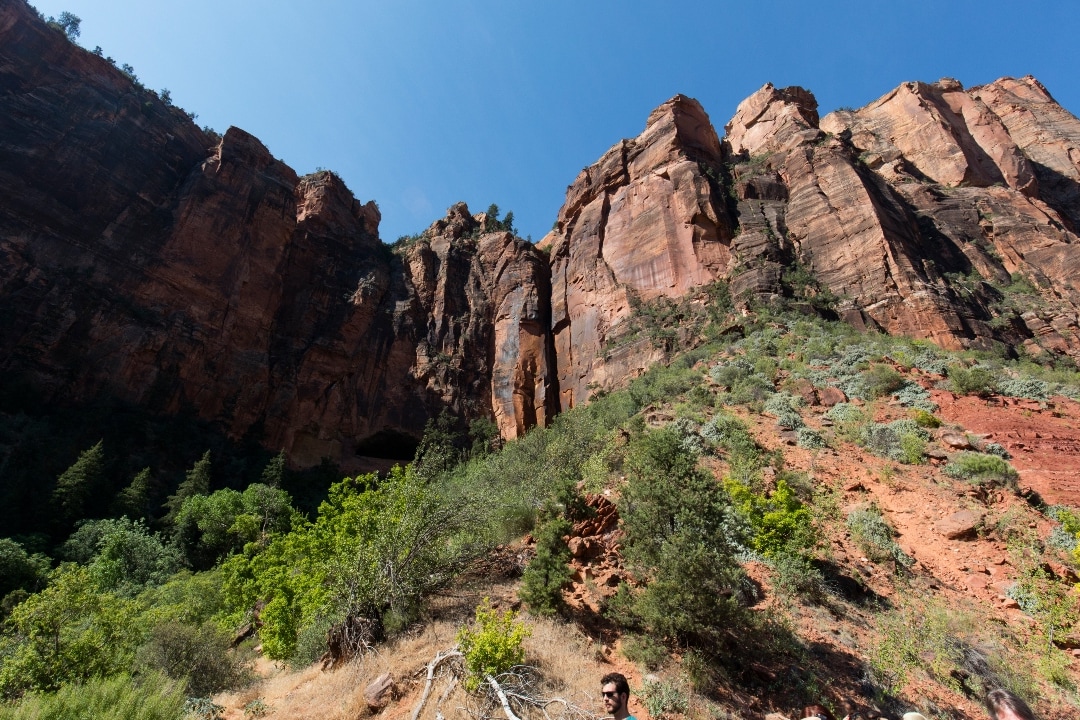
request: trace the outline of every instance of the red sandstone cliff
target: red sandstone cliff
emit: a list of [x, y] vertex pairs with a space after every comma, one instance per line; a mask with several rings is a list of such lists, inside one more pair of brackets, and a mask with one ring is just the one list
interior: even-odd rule
[[348, 464], [355, 454], [407, 454], [408, 441], [418, 439], [427, 420], [445, 407], [466, 418], [493, 417], [508, 438], [545, 419], [554, 409], [549, 392], [548, 271], [541, 255], [530, 245], [503, 232], [462, 238], [478, 224], [461, 205], [428, 241], [397, 257], [378, 239], [379, 212], [374, 203], [360, 204], [334, 174], [324, 172], [300, 178], [252, 136], [232, 127], [221, 139], [201, 132], [183, 113], [142, 88], [106, 61], [70, 44], [61, 32], [47, 27], [20, 1], [0, 6], [0, 138], [0, 188], [0, 368], [11, 382], [27, 383], [39, 391], [41, 402], [81, 402], [108, 396], [169, 413], [188, 409], [239, 436], [257, 427], [270, 448], [285, 447], [298, 465], [317, 463], [324, 455]]
[[630, 315], [630, 292], [647, 301], [661, 296], [678, 297], [728, 271], [731, 261], [730, 244], [733, 232], [721, 198], [704, 170], [722, 166], [720, 141], [701, 106], [694, 100], [678, 95], [651, 113], [642, 136], [616, 144], [596, 163], [583, 171], [569, 188], [554, 231], [541, 242], [550, 249], [552, 276], [552, 327], [556, 351], [561, 408], [568, 408], [587, 400], [590, 383], [609, 387], [662, 357], [646, 340], [608, 354], [602, 350], [613, 329]]
[[[965, 91], [957, 82], [907, 83], [860, 110], [835, 112], [821, 120], [811, 92], [767, 85], [740, 105], [721, 139], [698, 102], [678, 95], [652, 112], [640, 137], [619, 142], [575, 179], [542, 252], [507, 232], [483, 232], [485, 218], [458, 204], [409, 247], [392, 251], [378, 240], [378, 207], [358, 202], [335, 174], [323, 172], [300, 178], [253, 137], [233, 127], [221, 138], [200, 131], [183, 113], [44, 24], [20, 1], [0, 5], [0, 189], [0, 373], [36, 389], [42, 402], [83, 402], [109, 396], [167, 413], [189, 410], [239, 436], [258, 430], [269, 448], [284, 447], [301, 466], [328, 456], [348, 465], [361, 455], [402, 455], [443, 407], [467, 419], [490, 416], [510, 438], [665, 358], [664, 350], [630, 332], [637, 303], [683, 296], [716, 279], [726, 279], [741, 307], [793, 292], [783, 271], [799, 263], [836, 297], [838, 313], [857, 325], [925, 337], [951, 347], [1003, 342], [1030, 352], [1080, 355], [1077, 230], [1080, 225], [1080, 124], [1033, 78], [1005, 79]], [[1024, 276], [1039, 289], [1021, 313], [1001, 301], [1012, 276]]]
[[[655, 110], [642, 136], [616, 145], [572, 184], [554, 231], [544, 241], [552, 251], [553, 321], [563, 408], [583, 401], [592, 387], [606, 387], [662, 358], [662, 353], [644, 340], [611, 352], [604, 341], [618, 335], [631, 314], [629, 297], [677, 296], [712, 279], [725, 278], [742, 304], [790, 293], [783, 281], [784, 270], [799, 262], [838, 300], [837, 312], [856, 325], [931, 339], [947, 347], [986, 346], [997, 340], [1032, 353], [1080, 354], [1075, 277], [1080, 265], [1075, 231], [1080, 217], [1080, 121], [1061, 108], [1034, 78], [1006, 79], [968, 91], [949, 79], [936, 84], [908, 83], [860, 110], [837, 112], [819, 121], [815, 97], [805, 89], [764, 87], [739, 105], [721, 146], [700, 105], [679, 95]], [[1026, 313], [1004, 306], [1001, 291], [1017, 273], [1040, 288]]]

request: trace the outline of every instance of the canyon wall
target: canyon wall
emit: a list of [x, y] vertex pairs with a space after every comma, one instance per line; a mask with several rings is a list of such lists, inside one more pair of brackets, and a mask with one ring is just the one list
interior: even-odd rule
[[[721, 138], [699, 102], [678, 94], [651, 113], [640, 136], [619, 142], [574, 180], [551, 233], [535, 247], [459, 203], [419, 236], [392, 249], [380, 241], [378, 206], [357, 201], [333, 172], [299, 177], [251, 135], [232, 127], [222, 136], [200, 129], [181, 111], [41, 21], [22, 1], [0, 5], [0, 303], [0, 370], [7, 386], [30, 387], [41, 404], [85, 403], [111, 397], [162, 413], [192, 412], [236, 437], [254, 436], [303, 467], [329, 457], [350, 469], [369, 457], [407, 458], [428, 421], [445, 409], [466, 420], [490, 418], [508, 439], [667, 359], [669, 349], [631, 331], [642, 306], [690, 297], [708, 303], [708, 284], [725, 280], [740, 311], [783, 297], [823, 308], [858, 326], [926, 338], [949, 347], [987, 347], [999, 342], [1028, 353], [1080, 355], [1077, 230], [1080, 225], [1080, 124], [1034, 78], [1004, 79], [966, 91], [954, 80], [905, 84], [863, 108], [819, 116], [815, 98], [807, 89], [766, 86], [740, 104]], [[793, 269], [814, 283], [795, 285]]]

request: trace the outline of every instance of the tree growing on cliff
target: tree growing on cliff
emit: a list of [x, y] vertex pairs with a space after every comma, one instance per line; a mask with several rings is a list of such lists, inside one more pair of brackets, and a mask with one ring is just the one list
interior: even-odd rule
[[77, 461], [58, 477], [52, 498], [62, 518], [68, 522], [82, 516], [85, 503], [104, 475], [104, 458], [103, 441], [99, 442], [79, 455]]
[[64, 32], [71, 41], [80, 36], [81, 32], [80, 28], [81, 22], [81, 18], [68, 11], [64, 11], [56, 18], [50, 16], [46, 22], [51, 26], [58, 28]]
[[133, 519], [147, 518], [149, 511], [148, 504], [152, 481], [150, 468], [146, 467], [137, 474], [129, 485], [118, 493], [114, 503], [116, 511]]
[[183, 505], [185, 500], [196, 495], [209, 495], [211, 464], [210, 450], [207, 450], [199, 461], [195, 463], [191, 469], [187, 471], [184, 481], [180, 483], [175, 494], [170, 496], [165, 503], [169, 510], [165, 521], [170, 524], [174, 523]]

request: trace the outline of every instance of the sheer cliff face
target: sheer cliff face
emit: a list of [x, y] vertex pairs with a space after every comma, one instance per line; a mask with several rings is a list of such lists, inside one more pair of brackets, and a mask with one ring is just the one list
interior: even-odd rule
[[[111, 396], [167, 413], [188, 410], [221, 424], [235, 437], [257, 429], [269, 448], [285, 448], [301, 466], [328, 457], [348, 463], [355, 453], [378, 454], [398, 440], [419, 439], [427, 420], [445, 407], [466, 418], [494, 417], [508, 438], [546, 419], [551, 414], [548, 266], [532, 245], [501, 232], [466, 239], [446, 228], [399, 256], [378, 241], [379, 213], [374, 203], [360, 204], [333, 173], [299, 177], [252, 136], [233, 128], [220, 139], [203, 133], [184, 114], [135, 84], [107, 61], [75, 47], [18, 1], [0, 6], [0, 138], [0, 188], [0, 372], [39, 391], [42, 402], [82, 402]], [[450, 213], [471, 232], [478, 224], [461, 205]]]
[[[562, 408], [582, 402], [592, 387], [609, 387], [662, 358], [648, 342], [604, 350], [631, 313], [629, 298], [676, 297], [715, 278], [724, 278], [741, 302], [787, 293], [782, 272], [796, 262], [810, 270], [822, 287], [840, 298], [838, 312], [855, 325], [931, 339], [947, 347], [986, 346], [997, 340], [1032, 351], [1080, 354], [1076, 319], [1077, 223], [1080, 212], [1080, 122], [1061, 108], [1033, 78], [1006, 79], [966, 92], [956, 81], [905, 84], [862, 109], [819, 117], [815, 97], [805, 89], [766, 86], [740, 104], [721, 144], [698, 103], [679, 96], [654, 111], [642, 136], [616, 145], [571, 185], [554, 231], [543, 241], [551, 246], [553, 324]], [[1000, 288], [1017, 272], [1039, 285], [1043, 299], [1020, 317], [999, 316]]]
[[[698, 102], [678, 95], [652, 112], [640, 137], [618, 143], [572, 182], [553, 231], [537, 249], [457, 205], [408, 247], [392, 251], [378, 240], [378, 207], [358, 202], [332, 172], [299, 177], [252, 136], [234, 128], [221, 137], [209, 135], [105, 61], [73, 45], [18, 1], [0, 5], [0, 358], [6, 382], [33, 387], [45, 403], [117, 398], [165, 413], [192, 411], [238, 437], [257, 431], [269, 448], [285, 448], [299, 466], [330, 457], [354, 469], [359, 455], [401, 454], [443, 408], [467, 419], [489, 417], [510, 438], [665, 359], [661, 351], [627, 331], [637, 302], [681, 297], [716, 279], [726, 280], [740, 305], [786, 293], [784, 270], [798, 262], [839, 299], [838, 313], [856, 325], [929, 338], [951, 348], [1005, 342], [1032, 352], [1080, 355], [1077, 230], [1080, 226], [1080, 125], [1034, 78], [1008, 79], [965, 91], [956, 81], [905, 84], [865, 107], [820, 117], [811, 92], [768, 85], [741, 103], [721, 139]], [[1001, 289], [1018, 273], [1039, 287], [1023, 314], [1002, 314]]]
[[603, 348], [613, 329], [629, 317], [631, 293], [645, 301], [662, 296], [676, 298], [728, 271], [732, 229], [720, 195], [705, 172], [722, 165], [720, 140], [699, 103], [678, 95], [651, 113], [642, 136], [616, 144], [595, 164], [584, 170], [569, 188], [554, 231], [542, 243], [551, 250], [552, 318], [561, 408], [568, 408], [587, 400], [590, 385], [612, 386], [661, 358], [646, 341], [614, 353], [604, 354]]

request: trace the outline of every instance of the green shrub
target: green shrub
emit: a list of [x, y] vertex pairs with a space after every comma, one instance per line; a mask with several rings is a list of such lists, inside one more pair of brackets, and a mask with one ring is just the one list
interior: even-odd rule
[[796, 408], [801, 404], [802, 399], [784, 392], [771, 395], [765, 402], [763, 410], [776, 418], [778, 426], [785, 429], [796, 429], [805, 425]]
[[300, 670], [309, 666], [319, 660], [328, 649], [328, 634], [332, 626], [341, 620], [322, 614], [318, 614], [299, 629], [293, 653], [288, 660], [289, 666], [295, 670]]
[[57, 692], [48, 694], [31, 693], [12, 705], [0, 705], [0, 720], [180, 720], [184, 711], [184, 685], [154, 673], [135, 679], [126, 675], [117, 675], [106, 678], [92, 678], [80, 684], [64, 684]]
[[891, 394], [905, 385], [905, 381], [902, 375], [891, 366], [883, 364], [875, 364], [862, 373], [860, 393], [863, 398], [871, 400]]
[[1049, 383], [1035, 378], [1025, 377], [1006, 377], [997, 384], [997, 390], [1000, 394], [1013, 397], [1026, 398], [1045, 401], [1049, 399], [1051, 388]]
[[987, 368], [976, 366], [969, 368], [958, 366], [950, 366], [948, 374], [948, 382], [950, 390], [957, 394], [962, 395], [974, 394], [980, 396], [988, 396], [996, 392], [997, 376], [995, 372]]
[[651, 718], [658, 718], [684, 715], [690, 706], [688, 696], [684, 689], [672, 682], [663, 680], [646, 680], [641, 691], [642, 700]]
[[827, 447], [828, 445], [824, 437], [817, 431], [804, 426], [796, 429], [797, 439], [797, 446], [808, 449], [821, 449]]
[[898, 402], [906, 407], [915, 408], [930, 413], [935, 411], [939, 408], [930, 398], [929, 392], [919, 385], [911, 382], [907, 382], [900, 389], [893, 393]]
[[737, 597], [745, 576], [734, 556], [744, 544], [746, 529], [723, 489], [709, 474], [697, 468], [695, 456], [682, 447], [678, 433], [664, 428], [632, 438], [625, 463], [627, 482], [620, 501], [620, 516], [625, 530], [624, 557], [641, 585], [635, 589], [624, 588], [618, 607], [624, 611], [622, 620], [664, 637], [717, 641], [739, 616], [740, 608]]
[[1017, 472], [1005, 460], [998, 456], [973, 452], [961, 452], [952, 461], [945, 466], [944, 472], [951, 477], [982, 485], [999, 485], [1012, 488], [1016, 487], [1018, 476]]
[[701, 427], [701, 436], [728, 453], [732, 462], [755, 462], [760, 458], [762, 451], [743, 423], [735, 416], [724, 413], [719, 413]]
[[861, 427], [858, 442], [876, 455], [907, 464], [917, 464], [922, 462], [929, 434], [914, 421], [909, 419], [900, 419], [887, 424], [879, 423], [870, 423]]
[[476, 692], [488, 676], [496, 677], [516, 666], [524, 663], [524, 639], [531, 634], [529, 628], [516, 619], [516, 613], [510, 610], [500, 613], [491, 607], [489, 600], [485, 599], [484, 603], [476, 609], [475, 624], [459, 629], [457, 641], [464, 658], [466, 673], [465, 686], [468, 691]]
[[65, 564], [53, 571], [45, 589], [28, 597], [13, 609], [7, 621], [9, 634], [0, 639], [0, 693], [9, 697], [36, 690], [56, 690], [60, 685], [123, 672], [129, 668], [135, 650], [145, 633], [145, 621], [134, 602], [100, 590], [88, 568]]
[[873, 678], [890, 692], [899, 692], [915, 669], [921, 669], [940, 684], [974, 695], [982, 695], [1005, 680], [1000, 670], [1005, 661], [995, 652], [986, 652], [973, 636], [977, 629], [973, 618], [933, 602], [918, 607], [910, 601], [895, 610], [883, 613], [880, 618], [880, 639], [870, 650], [870, 667]]
[[250, 668], [231, 652], [232, 634], [212, 623], [197, 625], [174, 622], [165, 622], [151, 630], [149, 641], [139, 649], [137, 661], [146, 667], [161, 671], [174, 680], [187, 681], [187, 693], [193, 696], [204, 697], [240, 685], [250, 677]]
[[223, 720], [224, 707], [213, 702], [211, 698], [203, 698], [189, 697], [186, 701], [184, 707], [185, 716], [186, 720]]
[[270, 712], [271, 708], [261, 698], [257, 698], [246, 703], [243, 709], [245, 718], [260, 718], [264, 717]]
[[859, 407], [850, 403], [842, 402], [835, 405], [824, 413], [824, 417], [836, 423], [843, 424], [857, 424], [865, 421], [865, 414]]
[[868, 507], [854, 510], [848, 515], [847, 524], [853, 540], [869, 559], [878, 562], [893, 559], [901, 566], [908, 567], [914, 563], [913, 559], [905, 553], [894, 540], [894, 531], [887, 523], [875, 504]]
[[714, 691], [717, 685], [719, 674], [716, 669], [705, 654], [695, 649], [688, 649], [682, 656], [681, 667], [692, 689], [696, 692], [706, 694]]
[[659, 670], [667, 661], [669, 656], [665, 647], [656, 639], [649, 635], [630, 634], [623, 639], [621, 647], [622, 654], [629, 660], [651, 671]]
[[775, 490], [769, 495], [754, 493], [752, 489], [735, 479], [728, 478], [724, 480], [724, 486], [738, 511], [746, 518], [751, 529], [751, 547], [768, 558], [788, 550], [805, 551], [817, 545], [817, 534], [809, 511], [802, 503], [784, 478], [778, 480]]
[[823, 574], [806, 554], [787, 550], [775, 554], [768, 559], [775, 572], [774, 583], [775, 589], [789, 596], [801, 596], [815, 601], [825, 597], [827, 589]]
[[942, 424], [940, 420], [930, 412], [916, 407], [912, 414], [913, 419], [919, 427], [932, 429], [940, 427]]
[[558, 516], [541, 525], [536, 532], [536, 553], [526, 568], [523, 575], [519, 596], [533, 612], [539, 615], [552, 615], [562, 606], [562, 587], [570, 579], [571, 573], [569, 565], [570, 553], [563, 537], [571, 532], [572, 525], [565, 517]]

